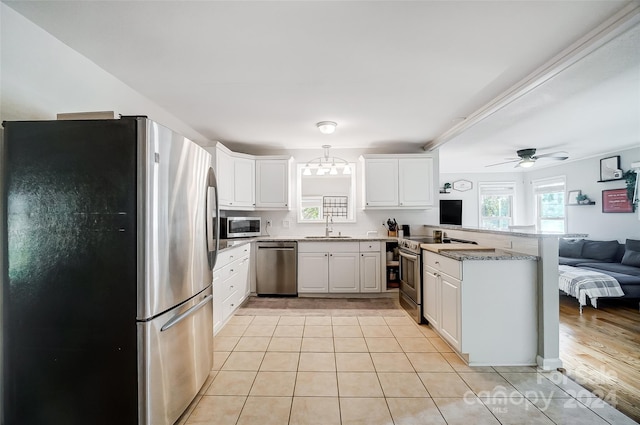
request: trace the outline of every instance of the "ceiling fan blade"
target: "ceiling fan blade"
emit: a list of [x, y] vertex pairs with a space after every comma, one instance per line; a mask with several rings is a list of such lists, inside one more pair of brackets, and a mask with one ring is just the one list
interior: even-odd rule
[[485, 167], [489, 167], [506, 164], [516, 162], [518, 162], [522, 160], [519, 158], [515, 159], [513, 159], [503, 162], [491, 164], [490, 165], [486, 165]]
[[549, 159], [564, 160], [568, 159], [568, 153], [565, 151], [559, 151], [550, 153], [538, 155], [535, 156], [536, 159], [542, 158]]

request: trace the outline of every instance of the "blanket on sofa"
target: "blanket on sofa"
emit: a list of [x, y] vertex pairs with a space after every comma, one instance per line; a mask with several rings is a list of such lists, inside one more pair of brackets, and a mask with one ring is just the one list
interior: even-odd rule
[[597, 309], [597, 299], [601, 297], [617, 297], [625, 295], [616, 279], [606, 274], [564, 265], [559, 265], [559, 288], [564, 292], [578, 299], [580, 306], [580, 311], [582, 314], [582, 308], [586, 303], [586, 296], [590, 298], [593, 307]]

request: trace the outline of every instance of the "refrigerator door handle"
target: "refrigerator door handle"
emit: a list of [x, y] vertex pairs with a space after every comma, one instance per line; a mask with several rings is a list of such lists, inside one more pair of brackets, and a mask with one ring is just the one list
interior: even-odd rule
[[180, 322], [196, 312], [205, 306], [205, 305], [213, 300], [213, 295], [208, 295], [197, 304], [193, 306], [183, 313], [176, 316], [172, 318], [164, 324], [161, 328], [161, 332], [165, 331], [176, 325]]
[[209, 263], [210, 268], [212, 271], [215, 266], [217, 258], [219, 235], [219, 211], [217, 185], [215, 174], [212, 168], [210, 168], [207, 178], [206, 209], [206, 239]]

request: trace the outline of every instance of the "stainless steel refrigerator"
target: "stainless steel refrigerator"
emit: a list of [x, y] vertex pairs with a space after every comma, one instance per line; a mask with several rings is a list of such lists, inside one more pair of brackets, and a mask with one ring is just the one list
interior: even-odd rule
[[2, 296], [3, 364], [3, 424], [174, 424], [206, 381], [212, 365], [213, 346], [212, 301], [212, 273], [218, 246], [218, 217], [216, 183], [210, 156], [203, 148], [145, 117], [124, 117], [112, 120], [5, 122], [2, 160], [3, 274]]

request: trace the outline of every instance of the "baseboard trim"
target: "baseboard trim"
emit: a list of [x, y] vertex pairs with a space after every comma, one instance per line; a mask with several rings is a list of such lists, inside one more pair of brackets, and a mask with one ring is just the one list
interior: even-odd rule
[[562, 368], [563, 366], [562, 360], [559, 358], [544, 358], [538, 355], [536, 358], [537, 364], [540, 369], [547, 371], [557, 370], [558, 368]]

